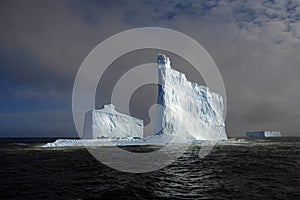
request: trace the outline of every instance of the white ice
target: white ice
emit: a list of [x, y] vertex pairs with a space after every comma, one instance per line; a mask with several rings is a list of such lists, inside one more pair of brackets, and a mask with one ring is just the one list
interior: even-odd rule
[[85, 117], [84, 136], [84, 140], [59, 140], [53, 143], [47, 143], [46, 147], [81, 145], [96, 146], [136, 145], [151, 144], [165, 144], [171, 141], [175, 135], [180, 135], [181, 140], [175, 140], [178, 142], [204, 141], [215, 140], [227, 140], [225, 128], [224, 105], [222, 96], [218, 94], [209, 91], [208, 87], [204, 86], [188, 81], [184, 74], [171, 68], [171, 64], [169, 58], [164, 55], [159, 54], [157, 58], [158, 68], [158, 79], [160, 84], [158, 94], [158, 103], [161, 104], [163, 109], [158, 110], [157, 122], [155, 130], [160, 130], [159, 132], [146, 138], [143, 138], [143, 121], [139, 119], [120, 113], [115, 110], [113, 105], [106, 105], [102, 110], [92, 110], [88, 112]]

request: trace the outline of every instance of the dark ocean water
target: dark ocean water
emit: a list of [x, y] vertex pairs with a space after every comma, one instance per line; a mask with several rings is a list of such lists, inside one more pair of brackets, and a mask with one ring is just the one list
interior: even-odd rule
[[226, 144], [215, 146], [211, 153], [202, 160], [197, 157], [199, 146], [193, 146], [181, 157], [171, 165], [158, 171], [141, 174], [124, 173], [110, 168], [100, 163], [83, 148], [62, 148], [50, 149], [41, 148], [40, 145], [54, 140], [36, 139], [0, 139], [0, 199], [300, 199], [300, 138], [275, 138], [271, 139], [232, 140]]

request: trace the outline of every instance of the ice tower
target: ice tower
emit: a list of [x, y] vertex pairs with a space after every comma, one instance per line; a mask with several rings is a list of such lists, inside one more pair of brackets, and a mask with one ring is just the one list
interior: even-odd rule
[[227, 139], [224, 120], [224, 108], [223, 99], [221, 95], [209, 91], [208, 87], [204, 86], [188, 81], [184, 74], [173, 69], [171, 67], [170, 59], [163, 54], [159, 54], [157, 57], [159, 86], [158, 89], [158, 104], [162, 105], [163, 109], [158, 109], [158, 118], [156, 126], [161, 127], [161, 131], [156, 134], [163, 136], [171, 136], [178, 133], [197, 140], [212, 140]]

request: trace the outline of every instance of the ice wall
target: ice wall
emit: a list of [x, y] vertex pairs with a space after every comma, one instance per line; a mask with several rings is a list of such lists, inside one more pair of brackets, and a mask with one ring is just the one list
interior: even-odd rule
[[110, 105], [105, 105], [103, 109], [97, 110], [91, 110], [85, 114], [84, 131], [84, 139], [115, 138], [138, 137], [143, 138], [143, 121], [139, 119], [117, 112], [112, 104], [108, 104]]
[[160, 85], [158, 91], [158, 103], [163, 106], [163, 110], [158, 112], [157, 126], [162, 127], [161, 132], [157, 134], [164, 136], [171, 136], [176, 133], [180, 133], [185, 137], [192, 139], [203, 140], [212, 140], [227, 139], [224, 120], [224, 109], [223, 98], [218, 94], [209, 91], [209, 87], [198, 85], [197, 83], [193, 83], [187, 80], [185, 75], [171, 68], [170, 59], [163, 54], [159, 54], [157, 58], [158, 68], [158, 77]]

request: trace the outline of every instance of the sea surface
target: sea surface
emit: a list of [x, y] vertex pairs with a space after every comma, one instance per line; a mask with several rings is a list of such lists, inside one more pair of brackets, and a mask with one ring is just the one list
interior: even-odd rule
[[[296, 199], [300, 199], [300, 138], [237, 139], [231, 139], [225, 143], [216, 145], [209, 155], [202, 159], [198, 158], [199, 145], [192, 146], [185, 154], [172, 164], [167, 167], [157, 171], [141, 174], [136, 174], [121, 172], [110, 168], [98, 161], [83, 147], [71, 148], [40, 148], [44, 143], [56, 141], [54, 139], [0, 139], [0, 199], [124, 199]], [[128, 147], [128, 151], [134, 149], [143, 151], [143, 149], [152, 147]]]

